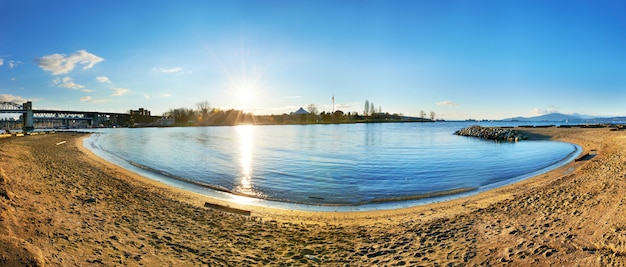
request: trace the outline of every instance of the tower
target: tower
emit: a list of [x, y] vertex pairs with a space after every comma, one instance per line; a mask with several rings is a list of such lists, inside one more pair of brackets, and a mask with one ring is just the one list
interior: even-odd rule
[[34, 123], [32, 105], [32, 101], [27, 101], [29, 102], [23, 103], [23, 107], [22, 105], [24, 111], [22, 115], [23, 121], [23, 131], [26, 132], [32, 132], [34, 129]]

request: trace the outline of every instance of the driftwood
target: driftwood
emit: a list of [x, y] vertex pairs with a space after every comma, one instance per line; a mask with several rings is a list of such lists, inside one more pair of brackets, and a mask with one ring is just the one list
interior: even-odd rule
[[250, 216], [251, 214], [251, 212], [247, 210], [239, 209], [221, 205], [209, 203], [210, 202], [205, 202], [204, 207], [206, 207], [231, 213], [238, 214], [246, 216]]
[[574, 160], [577, 162], [580, 161], [584, 161], [589, 160], [595, 156], [595, 154], [585, 153], [587, 154], [585, 154], [581, 156]]

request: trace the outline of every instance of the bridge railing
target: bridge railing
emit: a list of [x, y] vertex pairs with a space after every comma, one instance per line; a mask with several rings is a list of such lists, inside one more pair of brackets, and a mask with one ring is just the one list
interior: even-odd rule
[[23, 111], [23, 106], [19, 104], [10, 102], [0, 102], [0, 110], [5, 111]]

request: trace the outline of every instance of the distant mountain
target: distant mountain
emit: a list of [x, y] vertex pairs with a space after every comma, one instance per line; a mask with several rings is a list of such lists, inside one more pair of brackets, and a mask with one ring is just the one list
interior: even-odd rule
[[587, 115], [579, 114], [576, 113], [571, 115], [564, 114], [558, 113], [552, 113], [539, 116], [531, 117], [518, 117], [503, 119], [503, 121], [540, 122], [558, 122], [581, 123], [626, 123], [626, 117], [599, 117]]
[[531, 122], [544, 121], [552, 121], [556, 122], [565, 121], [574, 122], [586, 120], [579, 116], [573, 115], [569, 115], [558, 113], [550, 113], [552, 114], [547, 114], [539, 116], [531, 117], [517, 117], [506, 119], [503, 120], [508, 121], [527, 121]]

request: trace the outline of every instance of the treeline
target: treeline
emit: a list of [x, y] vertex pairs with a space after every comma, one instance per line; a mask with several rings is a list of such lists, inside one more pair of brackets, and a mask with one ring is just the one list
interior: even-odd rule
[[275, 115], [255, 115], [238, 110], [233, 109], [227, 110], [222, 110], [210, 107], [208, 102], [204, 101], [196, 104], [196, 109], [184, 108], [171, 109], [163, 114], [164, 117], [173, 118], [175, 126], [212, 126], [248, 124], [312, 124], [335, 123], [385, 122], [414, 121], [426, 122], [429, 121], [434, 121], [434, 113], [431, 112], [429, 120], [422, 111], [420, 118], [403, 116], [402, 114], [383, 112], [380, 106], [377, 110], [372, 102], [366, 101], [364, 113], [351, 112], [345, 113], [340, 110], [329, 112], [324, 111], [319, 112], [317, 106], [313, 104], [308, 105], [305, 114], [294, 113]]
[[318, 114], [311, 113], [307, 114], [294, 114], [268, 115], [260, 115], [254, 116], [255, 124], [316, 124], [339, 123], [356, 123], [379, 122], [419, 121], [431, 121], [427, 119], [405, 117], [398, 114], [380, 113], [374, 114], [370, 116], [364, 116], [357, 113], [350, 113], [352, 112], [345, 113], [341, 111], [336, 111], [334, 112], [322, 112]]
[[254, 116], [249, 113], [245, 113], [241, 110], [229, 109], [231, 110], [222, 110], [215, 108], [211, 108], [207, 101], [196, 103], [197, 109], [185, 108], [181, 108], [171, 109], [163, 114], [164, 117], [173, 118], [176, 126], [197, 126], [220, 125], [227, 125], [250, 124], [254, 124]]

